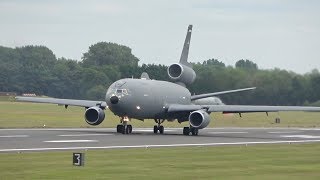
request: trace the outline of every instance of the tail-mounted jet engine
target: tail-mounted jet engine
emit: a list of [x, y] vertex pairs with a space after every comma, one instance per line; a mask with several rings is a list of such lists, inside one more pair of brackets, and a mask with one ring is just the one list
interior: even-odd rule
[[101, 108], [94, 106], [95, 107], [91, 107], [86, 110], [85, 115], [85, 121], [90, 125], [98, 125], [102, 123], [105, 117], [105, 113], [104, 112]]
[[169, 76], [171, 80], [172, 80], [175, 82], [180, 82], [186, 84], [184, 85], [189, 85], [193, 83], [196, 77], [196, 74], [192, 68], [187, 66], [180, 63], [175, 63], [171, 65], [170, 65], [167, 70]]
[[206, 127], [207, 127], [210, 122], [210, 117], [208, 113], [202, 110], [196, 110], [198, 111], [194, 111], [190, 113], [189, 118], [189, 122], [191, 126], [197, 129], [202, 129]]

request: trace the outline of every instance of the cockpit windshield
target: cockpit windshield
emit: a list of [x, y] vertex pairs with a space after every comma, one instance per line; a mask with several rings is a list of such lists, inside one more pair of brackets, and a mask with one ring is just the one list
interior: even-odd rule
[[122, 95], [128, 95], [128, 90], [126, 89], [116, 89], [116, 94], [121, 96]]

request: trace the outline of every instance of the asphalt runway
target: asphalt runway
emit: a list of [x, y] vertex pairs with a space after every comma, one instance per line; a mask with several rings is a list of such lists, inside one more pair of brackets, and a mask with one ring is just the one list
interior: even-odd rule
[[199, 136], [186, 136], [182, 135], [182, 128], [165, 128], [165, 134], [154, 134], [152, 128], [134, 128], [132, 134], [126, 135], [116, 133], [115, 128], [73, 128], [51, 129], [42, 128], [40, 129], [0, 129], [0, 152], [45, 151], [72, 150], [104, 149], [127, 148], [144, 148], [167, 147], [190, 146], [211, 146], [234, 145], [270, 144], [289, 143], [320, 143], [320, 129], [312, 128], [209, 128], [199, 131]]

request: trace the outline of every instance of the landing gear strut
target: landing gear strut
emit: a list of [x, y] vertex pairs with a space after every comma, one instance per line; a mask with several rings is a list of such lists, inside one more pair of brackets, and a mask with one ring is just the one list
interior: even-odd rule
[[186, 135], [190, 135], [190, 132], [192, 136], [197, 136], [198, 134], [198, 129], [190, 126], [191, 127], [184, 127], [183, 130], [183, 134]]
[[153, 131], [154, 129], [154, 134], [157, 134], [158, 130], [160, 134], [163, 134], [164, 132], [164, 127], [161, 125], [164, 121], [165, 120], [155, 119], [155, 122], [159, 125], [155, 125]]
[[129, 120], [130, 121], [128, 117], [123, 117], [120, 119], [120, 123], [122, 124], [117, 125], [117, 133], [127, 134], [131, 134], [132, 132], [132, 125], [128, 124]]

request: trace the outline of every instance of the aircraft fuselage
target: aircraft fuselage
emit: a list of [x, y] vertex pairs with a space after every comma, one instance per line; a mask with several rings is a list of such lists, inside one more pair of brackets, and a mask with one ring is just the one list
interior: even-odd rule
[[165, 81], [152, 80], [140, 79], [122, 79], [113, 83], [108, 89], [106, 95], [106, 102], [110, 110], [116, 115], [122, 117], [126, 116], [131, 118], [142, 119], [162, 119], [175, 118], [174, 116], [166, 113], [166, 108], [168, 104], [191, 104], [191, 94], [188, 89], [184, 87], [177, 84]]

